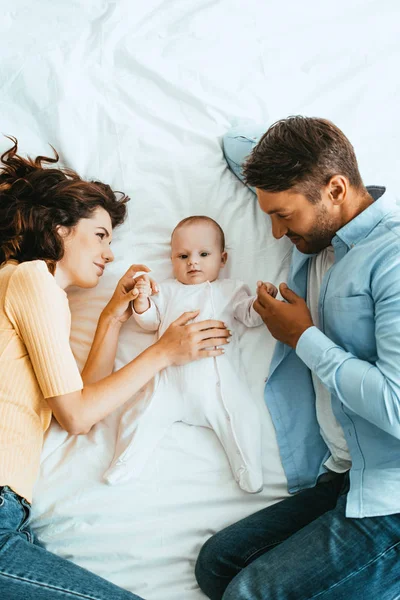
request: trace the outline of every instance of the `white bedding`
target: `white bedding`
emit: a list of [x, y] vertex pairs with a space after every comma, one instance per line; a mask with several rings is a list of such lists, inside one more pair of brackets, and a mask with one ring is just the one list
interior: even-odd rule
[[[80, 366], [85, 360], [98, 316], [117, 280], [131, 262], [146, 262], [160, 281], [172, 275], [168, 259], [168, 241], [172, 227], [184, 216], [202, 213], [217, 219], [226, 232], [229, 254], [226, 276], [241, 278], [254, 289], [257, 278], [280, 282], [287, 272], [288, 243], [273, 241], [268, 218], [260, 212], [253, 195], [228, 171], [220, 149], [223, 133], [239, 120], [251, 119], [265, 124], [294, 113], [329, 117], [344, 130], [355, 146], [365, 183], [395, 185], [400, 166], [398, 108], [400, 99], [398, 26], [399, 10], [397, 0], [341, 1], [334, 3], [249, 0], [145, 0], [42, 0], [38, 3], [0, 1], [0, 131], [18, 136], [22, 150], [33, 154], [49, 152], [48, 143], [55, 145], [64, 161], [85, 176], [99, 178], [131, 195], [128, 220], [115, 234], [115, 259], [95, 291], [71, 291], [72, 343]], [[192, 574], [199, 547], [213, 532], [285, 496], [285, 482], [269, 415], [263, 410], [265, 490], [254, 496], [241, 491], [232, 478], [225, 454], [211, 431], [176, 423], [152, 457], [148, 470], [136, 482], [114, 487], [102, 483], [102, 474], [112, 458], [119, 414], [112, 415], [85, 437], [69, 437], [54, 424], [47, 436], [40, 478], [35, 490], [33, 526], [48, 548], [151, 600], [201, 600], [202, 596]], [[242, 339], [243, 357], [255, 400], [263, 409], [263, 387], [273, 346], [263, 328], [246, 332]], [[131, 319], [121, 333], [116, 367], [122, 366], [153, 340], [151, 335], [139, 331]], [[0, 141], [1, 150], [9, 145], [5, 139]]]

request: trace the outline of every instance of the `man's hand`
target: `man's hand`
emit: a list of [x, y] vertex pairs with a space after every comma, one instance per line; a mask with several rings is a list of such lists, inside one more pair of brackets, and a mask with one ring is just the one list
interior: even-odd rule
[[257, 295], [257, 299], [254, 303], [254, 309], [258, 312], [274, 338], [294, 348], [304, 331], [313, 325], [311, 315], [305, 301], [288, 288], [286, 284], [280, 284], [280, 292], [286, 302], [279, 301], [272, 297], [266, 288], [264, 284], [258, 286]]

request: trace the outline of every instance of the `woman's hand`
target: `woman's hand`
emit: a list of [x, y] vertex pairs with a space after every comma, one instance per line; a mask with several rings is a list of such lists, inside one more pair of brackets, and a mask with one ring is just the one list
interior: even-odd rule
[[139, 293], [135, 287], [136, 281], [142, 278], [146, 278], [150, 283], [153, 295], [159, 292], [156, 282], [147, 276], [142, 274], [135, 278], [135, 274], [141, 272], [151, 272], [147, 266], [140, 264], [133, 264], [127, 271], [119, 281], [113, 295], [103, 311], [102, 315], [113, 319], [122, 324], [127, 321], [132, 314], [130, 303], [137, 297]]
[[199, 311], [193, 312], [186, 312], [173, 322], [161, 337], [156, 344], [160, 348], [165, 352], [169, 365], [180, 365], [203, 358], [219, 356], [224, 353], [223, 348], [218, 347], [228, 344], [231, 333], [222, 321], [210, 320], [188, 324], [188, 322], [192, 320], [198, 316]]

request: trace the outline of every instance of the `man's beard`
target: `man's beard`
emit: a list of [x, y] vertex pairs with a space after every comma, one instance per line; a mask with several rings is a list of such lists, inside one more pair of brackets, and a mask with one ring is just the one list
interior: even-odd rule
[[300, 236], [293, 232], [289, 232], [285, 235], [289, 237], [301, 237], [301, 248], [298, 248], [301, 253], [308, 254], [315, 254], [331, 245], [332, 240], [336, 232], [336, 228], [329, 214], [325, 205], [321, 203], [316, 212], [316, 217], [314, 226], [311, 232], [307, 234], [307, 238]]

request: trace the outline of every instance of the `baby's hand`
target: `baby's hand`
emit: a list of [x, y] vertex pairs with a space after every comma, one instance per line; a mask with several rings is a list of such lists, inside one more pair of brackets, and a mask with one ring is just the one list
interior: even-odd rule
[[140, 314], [148, 310], [150, 303], [149, 298], [152, 294], [152, 289], [151, 284], [149, 278], [142, 277], [137, 280], [135, 284], [134, 289], [137, 293], [137, 297], [133, 301], [134, 309], [136, 313]]
[[257, 283], [257, 288], [259, 288], [263, 284], [268, 294], [275, 298], [276, 298], [278, 291], [278, 290], [272, 283], [259, 281]]

